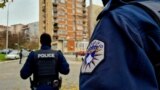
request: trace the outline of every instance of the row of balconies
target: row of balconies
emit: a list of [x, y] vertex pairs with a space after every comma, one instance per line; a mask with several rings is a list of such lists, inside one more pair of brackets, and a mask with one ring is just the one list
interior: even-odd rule
[[[74, 37], [70, 37], [70, 38], [77, 38], [77, 37], [83, 38], [84, 36], [87, 36], [87, 33], [88, 31], [87, 30], [82, 32], [82, 35], [77, 34], [78, 32], [75, 33], [76, 34], [76, 36], [75, 35], [70, 35]], [[52, 36], [58, 40], [60, 40], [59, 37], [62, 37], [63, 36], [63, 37], [66, 37], [67, 36], [67, 34], [58, 34], [58, 31], [54, 31], [54, 35]], [[66, 38], [66, 39], [68, 39]], [[74, 32], [73, 33], [74, 33]], [[74, 36], [75, 36], [75, 37]]]
[[[66, 36], [62, 36], [55, 34], [53, 36], [54, 41], [55, 40], [69, 40], [66, 38], [67, 34]], [[88, 35], [84, 34], [86, 35], [77, 36], [74, 38], [72, 39], [81, 40], [89, 38], [88, 37]], [[71, 36], [70, 39], [72, 38]]]

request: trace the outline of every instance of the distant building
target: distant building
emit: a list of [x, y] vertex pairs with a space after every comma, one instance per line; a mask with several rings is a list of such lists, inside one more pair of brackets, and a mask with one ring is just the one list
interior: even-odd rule
[[22, 30], [24, 26], [23, 24], [13, 24], [15, 25], [11, 25], [9, 29], [9, 30], [11, 33], [12, 34], [18, 34], [24, 32]]
[[[87, 11], [85, 3], [85, 0], [40, 0], [40, 21], [39, 25], [40, 35], [42, 32], [46, 32], [49, 33], [52, 37], [53, 41], [52, 43], [52, 47], [58, 49], [62, 50], [64, 52], [74, 52], [80, 48], [76, 45], [84, 39], [88, 39], [87, 20]], [[48, 23], [51, 23], [52, 25], [48, 24], [47, 25], [47, 20], [51, 20]], [[46, 28], [49, 26], [51, 28]], [[52, 1], [52, 5], [50, 4]]]
[[[23, 24], [15, 24], [8, 27], [9, 32], [8, 35], [11, 36], [7, 38], [13, 42], [8, 42], [10, 43], [14, 43], [14, 41], [12, 40], [17, 39], [15, 42], [16, 43], [33, 42], [31, 41], [35, 42], [39, 42], [39, 28], [38, 30], [39, 26], [38, 22], [33, 22], [25, 25]], [[7, 26], [1, 25], [0, 26], [0, 48], [4, 48], [5, 47], [6, 39], [6, 32]], [[21, 40], [25, 40], [26, 41], [21, 41]]]
[[7, 27], [3, 25], [0, 25], [0, 49], [1, 49], [5, 48], [6, 42], [5, 43], [6, 39], [5, 41], [6, 37], [6, 31]]
[[[88, 25], [88, 26], [89, 34], [90, 38], [93, 32], [94, 31], [90, 29], [91, 26], [93, 30], [96, 25], [98, 21], [96, 21], [97, 17], [102, 10], [104, 8], [102, 6], [96, 5], [93, 4], [92, 7], [92, 13], [91, 18], [90, 19], [90, 17], [91, 12], [90, 14], [90, 12], [88, 12], [88, 18], [89, 16]], [[94, 25], [90, 26], [89, 27], [90, 24], [90, 20], [91, 19], [93, 19], [92, 20], [92, 24]], [[90, 6], [88, 6], [87, 9], [89, 10], [90, 8]]]
[[0, 25], [0, 32], [6, 31], [7, 27], [3, 25]]

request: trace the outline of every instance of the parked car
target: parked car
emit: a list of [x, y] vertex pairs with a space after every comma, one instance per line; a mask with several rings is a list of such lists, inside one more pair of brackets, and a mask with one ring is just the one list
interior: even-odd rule
[[8, 54], [13, 51], [11, 50], [13, 49], [5, 49], [1, 50], [1, 53], [4, 54]]
[[19, 59], [20, 58], [19, 55], [19, 51], [15, 50], [11, 52], [4, 57], [7, 59]]

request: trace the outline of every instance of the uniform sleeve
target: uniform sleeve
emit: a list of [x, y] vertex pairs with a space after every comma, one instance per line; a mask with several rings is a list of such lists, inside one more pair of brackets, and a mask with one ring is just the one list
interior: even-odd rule
[[66, 75], [68, 74], [70, 70], [69, 65], [62, 53], [61, 51], [58, 51], [58, 68], [60, 73]]
[[145, 28], [140, 27], [140, 26], [144, 26], [152, 24], [152, 19], [151, 18], [147, 16], [147, 14], [138, 8], [132, 6], [128, 6], [118, 10], [118, 9], [105, 15], [99, 22], [95, 28], [94, 32], [92, 35], [90, 43], [87, 52], [87, 54], [81, 68], [80, 81], [80, 90], [157, 90], [157, 83], [153, 66], [145, 51], [144, 46], [144, 41], [141, 35], [145, 35], [143, 30], [150, 30], [156, 27], [153, 24], [151, 27]]
[[33, 64], [32, 66], [33, 62], [34, 54], [35, 53], [31, 52], [28, 57], [25, 63], [20, 72], [20, 75], [22, 79], [27, 79], [30, 75], [31, 77], [31, 75], [33, 72], [33, 67], [32, 69]]

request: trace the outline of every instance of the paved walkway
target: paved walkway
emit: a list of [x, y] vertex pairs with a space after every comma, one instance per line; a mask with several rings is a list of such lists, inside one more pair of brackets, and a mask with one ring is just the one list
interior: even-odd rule
[[[29, 79], [25, 80], [22, 80], [20, 77], [19, 72], [25, 61], [25, 57], [22, 61], [22, 65], [21, 63], [20, 65], [18, 60], [7, 61], [5, 62], [0, 62], [0, 90], [30, 90], [30, 89], [29, 85], [30, 87]], [[66, 76], [61, 75], [63, 79], [62, 88], [61, 90], [78, 90], [79, 80], [79, 73], [80, 69], [81, 61], [76, 61], [74, 56], [66, 56], [67, 59], [70, 65], [70, 70], [71, 68], [70, 74]]]

